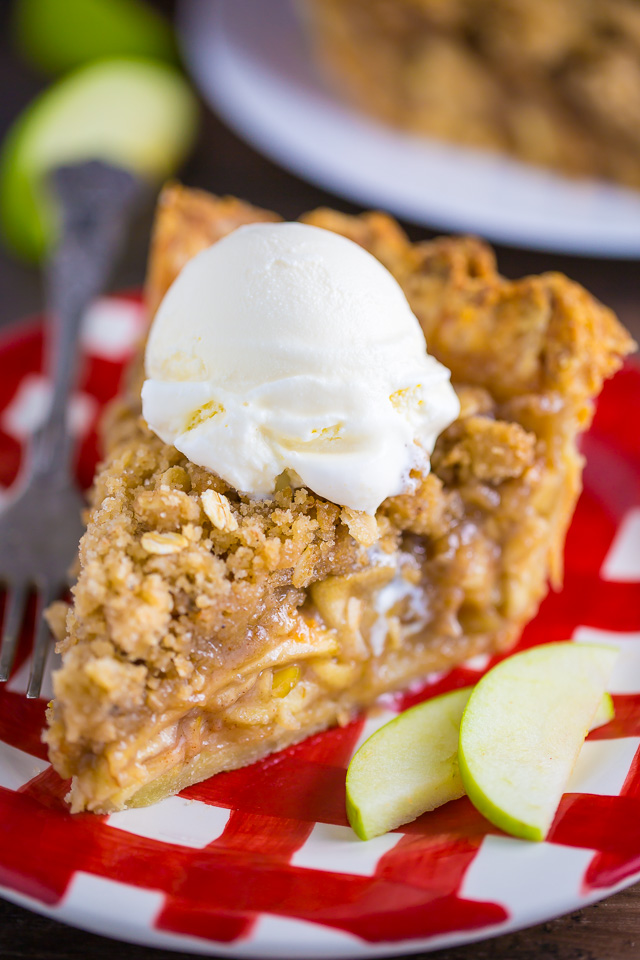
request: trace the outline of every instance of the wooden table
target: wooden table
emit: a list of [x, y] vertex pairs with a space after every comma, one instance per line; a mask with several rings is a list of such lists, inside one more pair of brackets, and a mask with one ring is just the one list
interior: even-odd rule
[[[526, 931], [428, 955], [435, 960], [637, 960], [640, 956], [640, 884], [598, 904]], [[184, 182], [220, 193], [231, 193], [276, 210], [290, 220], [314, 206], [327, 204], [349, 212], [357, 208], [294, 177], [255, 153], [205, 110], [201, 141], [182, 175]], [[5, 960], [46, 960], [98, 960], [116, 955], [122, 960], [172, 960], [174, 953], [126, 945], [70, 928], [0, 900], [0, 956]], [[510, 277], [558, 269], [582, 283], [617, 312], [636, 338], [640, 340], [640, 271], [637, 262], [577, 258], [498, 247], [498, 258], [503, 273]], [[12, 118], [43, 84], [41, 80], [16, 58], [8, 47], [4, 25], [7, 5], [1, 5], [0, 22], [0, 139]], [[41, 308], [41, 291], [38, 271], [15, 262], [0, 250], [0, 324], [6, 324]], [[113, 290], [142, 284], [150, 217], [141, 216], [112, 284]], [[406, 225], [412, 238], [426, 238], [433, 234], [422, 228]]]

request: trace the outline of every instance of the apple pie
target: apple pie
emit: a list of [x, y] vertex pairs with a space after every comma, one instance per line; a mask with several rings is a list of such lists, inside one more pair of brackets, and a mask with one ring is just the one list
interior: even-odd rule
[[[610, 311], [558, 273], [509, 282], [497, 273], [492, 251], [478, 240], [444, 238], [412, 245], [394, 220], [377, 212], [352, 217], [322, 208], [301, 219], [353, 239], [377, 257], [398, 280], [423, 328], [431, 352], [450, 369], [461, 408], [460, 417], [438, 438], [428, 475], [416, 477], [413, 491], [385, 499], [375, 516], [339, 506], [304, 489], [283, 485], [270, 498], [255, 499], [240, 493], [214, 473], [196, 465], [151, 432], [140, 415], [141, 362], [134, 364], [125, 396], [110, 408], [104, 427], [106, 455], [96, 474], [86, 532], [80, 544], [79, 575], [69, 613], [53, 612], [63, 663], [55, 675], [46, 739], [55, 770], [71, 780], [71, 809], [104, 812], [151, 803], [220, 771], [243, 766], [334, 724], [342, 724], [381, 695], [478, 655], [508, 649], [535, 612], [549, 585], [561, 584], [563, 543], [581, 485], [582, 460], [576, 441], [591, 419], [593, 398], [634, 344]], [[237, 200], [171, 186], [161, 195], [151, 250], [146, 297], [152, 314], [187, 260], [242, 224], [278, 218]]]
[[300, 0], [311, 41], [323, 69], [333, 86], [363, 109], [394, 125], [465, 145], [496, 150], [573, 175], [603, 177], [640, 188], [640, 6], [636, 0], [326, 0]]

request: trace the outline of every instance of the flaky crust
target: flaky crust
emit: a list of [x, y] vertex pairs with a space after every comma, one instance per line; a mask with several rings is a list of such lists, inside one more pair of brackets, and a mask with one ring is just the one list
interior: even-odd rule
[[[54, 678], [56, 698], [47, 735], [52, 761], [62, 776], [74, 776], [73, 809], [108, 810], [153, 799], [221, 769], [242, 764], [348, 716], [355, 709], [425, 673], [511, 644], [546, 592], [549, 577], [559, 584], [564, 537], [580, 488], [581, 463], [575, 437], [590, 421], [592, 399], [633, 343], [611, 313], [573, 283], [555, 274], [512, 282], [498, 276], [491, 251], [478, 241], [444, 239], [412, 245], [394, 221], [377, 212], [354, 218], [320, 209], [304, 220], [341, 233], [371, 250], [398, 278], [426, 332], [430, 350], [451, 368], [461, 402], [461, 417], [439, 438], [428, 477], [415, 477], [414, 491], [385, 501], [373, 519], [287, 486], [269, 500], [251, 500], [154, 437], [140, 418], [138, 387], [111, 410], [105, 429], [107, 455], [96, 476], [87, 531], [80, 547], [80, 573], [62, 642], [63, 665]], [[155, 307], [188, 258], [239, 224], [276, 217], [233, 199], [218, 199], [173, 185], [162, 195], [152, 244], [147, 295]], [[378, 591], [400, 571], [407, 591], [388, 616], [381, 641], [374, 621]]]

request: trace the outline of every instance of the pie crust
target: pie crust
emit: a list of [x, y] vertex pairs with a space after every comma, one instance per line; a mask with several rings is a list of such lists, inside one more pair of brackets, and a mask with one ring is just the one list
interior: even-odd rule
[[[271, 499], [253, 500], [238, 493], [216, 475], [193, 464], [150, 432], [140, 417], [140, 361], [132, 368], [127, 394], [110, 409], [104, 427], [106, 456], [95, 477], [87, 530], [80, 544], [79, 575], [59, 644], [64, 663], [54, 676], [55, 695], [45, 736], [56, 771], [72, 779], [71, 810], [110, 811], [150, 803], [220, 771], [242, 766], [351, 716], [382, 694], [477, 655], [507, 649], [536, 611], [549, 583], [560, 586], [564, 537], [580, 490], [582, 462], [575, 440], [590, 423], [593, 398], [634, 344], [611, 312], [566, 278], [553, 274], [510, 282], [497, 274], [492, 252], [478, 240], [445, 238], [412, 245], [394, 220], [375, 212], [351, 217], [327, 209], [307, 214], [303, 220], [348, 236], [371, 251], [397, 277], [424, 329], [430, 351], [450, 368], [462, 407], [460, 418], [438, 439], [429, 476], [415, 478], [415, 491], [385, 500], [374, 518], [330, 503], [303, 489], [280, 488]], [[147, 297], [152, 312], [188, 258], [241, 224], [277, 217], [238, 201], [170, 185], [161, 196], [150, 256]], [[50, 618], [60, 623], [60, 608]]]

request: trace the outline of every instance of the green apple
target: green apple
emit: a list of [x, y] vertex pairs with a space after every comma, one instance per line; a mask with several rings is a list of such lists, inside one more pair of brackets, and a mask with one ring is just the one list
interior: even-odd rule
[[604, 693], [590, 726], [590, 731], [605, 725], [613, 720], [615, 716], [615, 709], [613, 699], [609, 693]]
[[358, 836], [364, 840], [383, 834], [448, 801], [463, 796], [464, 790], [458, 768], [457, 754], [460, 720], [472, 688], [464, 688], [428, 700], [404, 712], [380, 728], [361, 746], [352, 759], [347, 772], [346, 785], [347, 811], [349, 822]]
[[46, 174], [57, 165], [91, 159], [103, 159], [127, 168], [153, 183], [160, 181], [174, 172], [192, 145], [197, 127], [197, 100], [180, 72], [168, 65], [146, 60], [119, 59], [99, 61], [84, 67], [66, 77], [40, 95], [16, 122], [4, 142], [0, 156], [0, 226], [7, 242], [14, 252], [26, 259], [39, 259], [55, 235], [56, 225], [55, 208], [47, 186]]
[[616, 649], [600, 645], [566, 642], [538, 646], [505, 659], [487, 673], [474, 688], [464, 712], [460, 728], [459, 759], [460, 772], [466, 793], [479, 811], [496, 826], [517, 837], [539, 841], [546, 837], [583, 742], [601, 706], [606, 685], [618, 653]]
[[92, 60], [109, 57], [134, 56], [176, 61], [176, 47], [172, 28], [168, 21], [143, 0], [15, 0], [13, 11], [13, 29], [17, 46], [28, 60], [44, 72], [53, 74], [64, 73]]

